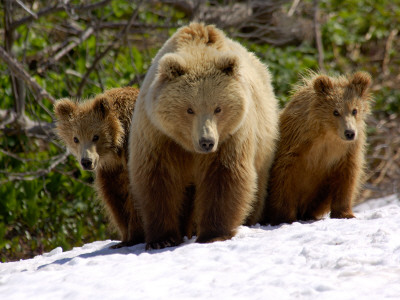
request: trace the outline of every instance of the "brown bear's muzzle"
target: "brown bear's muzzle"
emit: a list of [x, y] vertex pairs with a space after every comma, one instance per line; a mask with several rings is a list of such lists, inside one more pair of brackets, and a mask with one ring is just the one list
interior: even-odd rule
[[199, 141], [199, 145], [202, 152], [207, 153], [211, 152], [213, 149], [215, 145], [215, 140], [210, 138], [206, 139], [207, 138], [201, 138]]

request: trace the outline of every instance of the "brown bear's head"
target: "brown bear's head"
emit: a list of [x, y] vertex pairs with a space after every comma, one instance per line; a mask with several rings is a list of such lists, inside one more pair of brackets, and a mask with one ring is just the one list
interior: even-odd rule
[[57, 120], [56, 133], [80, 163], [83, 169], [93, 171], [98, 167], [104, 165], [109, 159], [113, 159], [120, 151], [123, 141], [123, 129], [120, 122], [113, 112], [110, 106], [110, 100], [104, 96], [100, 96], [80, 103], [66, 99], [59, 100], [54, 104], [54, 109]]
[[325, 75], [319, 75], [313, 80], [314, 100], [311, 119], [315, 120], [319, 120], [319, 126], [338, 135], [342, 140], [350, 142], [357, 140], [359, 130], [363, 129], [365, 118], [368, 114], [370, 109], [369, 104], [370, 100], [369, 87], [371, 83], [371, 78], [369, 74], [364, 72], [358, 72], [353, 75], [346, 77], [333, 78]]
[[147, 107], [147, 112], [153, 122], [158, 128], [188, 151], [200, 153], [209, 153], [217, 151], [219, 145], [238, 130], [248, 109], [248, 104], [246, 96], [249, 91], [248, 86], [242, 83], [242, 77], [239, 71], [239, 59], [231, 54], [220, 52], [214, 49], [204, 47], [204, 51], [194, 51], [188, 54], [169, 53], [164, 55], [159, 62], [157, 75], [153, 86], [155, 90], [150, 99], [150, 103]]

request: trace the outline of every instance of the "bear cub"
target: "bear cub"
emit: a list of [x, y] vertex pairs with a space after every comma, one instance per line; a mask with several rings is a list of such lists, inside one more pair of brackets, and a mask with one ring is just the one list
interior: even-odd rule
[[144, 242], [144, 233], [142, 223], [134, 204], [129, 187], [129, 177], [127, 168], [128, 154], [128, 138], [132, 114], [139, 90], [131, 87], [124, 87], [111, 89], [91, 99], [80, 102], [64, 99], [59, 100], [54, 104], [54, 109], [57, 120], [56, 131], [59, 137], [80, 163], [83, 169], [95, 172], [95, 180], [94, 185], [110, 217], [111, 221], [119, 231], [122, 242], [112, 247], [117, 248]]
[[299, 220], [315, 220], [330, 212], [331, 218], [353, 218], [352, 204], [360, 189], [362, 183], [364, 171], [364, 156], [366, 141], [366, 127], [365, 120], [370, 110], [369, 106], [370, 98], [369, 88], [371, 81], [369, 74], [362, 72], [358, 72], [352, 75], [336, 77], [329, 77], [325, 75], [313, 75], [305, 79], [303, 84], [297, 88], [290, 101], [281, 113], [279, 121], [280, 133], [275, 160], [271, 169], [268, 195], [264, 212], [264, 222], [274, 225], [281, 223], [289, 223]]

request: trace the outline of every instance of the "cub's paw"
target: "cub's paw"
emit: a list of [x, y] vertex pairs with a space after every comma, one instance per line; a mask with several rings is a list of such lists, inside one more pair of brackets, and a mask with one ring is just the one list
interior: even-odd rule
[[352, 212], [334, 212], [332, 211], [330, 215], [331, 218], [344, 219], [346, 219], [355, 218], [355, 217]]
[[172, 238], [169, 238], [169, 239], [162, 241], [154, 242], [150, 242], [146, 243], [146, 250], [150, 250], [155, 249], [153, 250], [161, 249], [169, 247], [177, 246], [182, 242], [179, 242]]

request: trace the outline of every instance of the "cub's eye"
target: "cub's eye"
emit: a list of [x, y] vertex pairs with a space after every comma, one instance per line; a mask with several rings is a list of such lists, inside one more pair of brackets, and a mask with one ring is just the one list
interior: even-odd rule
[[221, 108], [219, 107], [217, 107], [214, 112], [216, 114], [221, 112]]
[[353, 109], [352, 114], [354, 116], [356, 116], [358, 111], [356, 110], [358, 109]]
[[95, 142], [99, 140], [99, 136], [98, 135], [94, 135], [92, 141]]
[[333, 116], [340, 116], [340, 114], [338, 110], [334, 110], [333, 114], [335, 115]]
[[194, 114], [194, 111], [190, 108], [188, 108], [187, 111], [188, 114]]
[[76, 137], [74, 137], [73, 140], [75, 143], [79, 143], [79, 139]]

